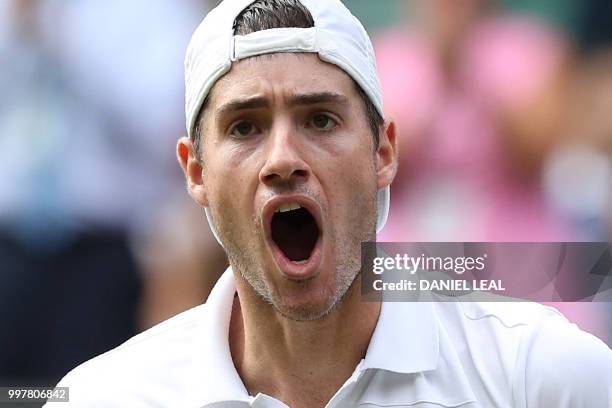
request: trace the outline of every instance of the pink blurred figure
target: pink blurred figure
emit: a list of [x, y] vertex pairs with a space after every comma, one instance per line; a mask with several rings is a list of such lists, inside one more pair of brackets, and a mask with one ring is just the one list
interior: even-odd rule
[[425, 27], [411, 26], [395, 28], [379, 35], [375, 43], [386, 111], [398, 121], [401, 136], [400, 175], [393, 187], [392, 208], [387, 226], [379, 237], [380, 241], [551, 241], [573, 240], [572, 228], [549, 207], [540, 188], [539, 165], [556, 140], [563, 109], [562, 78], [568, 54], [564, 38], [536, 19], [511, 15], [481, 15], [482, 1], [470, 0], [455, 21], [448, 10], [454, 2], [439, 0], [425, 7]]

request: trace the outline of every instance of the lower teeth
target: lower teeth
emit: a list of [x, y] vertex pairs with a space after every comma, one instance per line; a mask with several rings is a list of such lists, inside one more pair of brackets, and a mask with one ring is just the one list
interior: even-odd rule
[[301, 265], [306, 263], [308, 261], [306, 260], [301, 260], [299, 261], [291, 261], [295, 264]]

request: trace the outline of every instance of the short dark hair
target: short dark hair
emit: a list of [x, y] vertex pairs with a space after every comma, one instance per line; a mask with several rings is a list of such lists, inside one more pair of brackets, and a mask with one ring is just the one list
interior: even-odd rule
[[[272, 28], [307, 28], [314, 27], [314, 21], [308, 9], [301, 4], [299, 0], [256, 0], [243, 10], [236, 18], [233, 25], [234, 35], [243, 35]], [[362, 88], [353, 80], [355, 86], [364, 104], [365, 115], [372, 133], [374, 142], [374, 147], [378, 149], [380, 128], [384, 124], [384, 120]], [[202, 114], [207, 103], [207, 96], [197, 116], [194, 129], [191, 136], [197, 156], [200, 157], [201, 141], [201, 130]]]

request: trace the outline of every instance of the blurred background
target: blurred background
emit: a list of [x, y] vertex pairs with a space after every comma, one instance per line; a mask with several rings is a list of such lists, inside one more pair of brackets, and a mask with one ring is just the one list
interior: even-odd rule
[[[191, 33], [216, 0], [105, 0], [0, 0], [0, 322], [0, 385], [51, 385], [81, 362], [117, 346], [131, 336], [179, 312], [203, 302], [228, 263], [211, 234], [202, 210], [189, 199], [175, 155], [175, 140], [184, 133], [183, 55]], [[400, 131], [400, 169], [392, 190], [392, 206], [389, 221], [379, 241], [610, 241], [612, 237], [612, 3], [602, 0], [344, 0], [348, 7], [364, 22], [375, 43], [387, 114], [397, 121]], [[612, 340], [612, 305], [603, 302], [556, 304], [571, 320], [611, 344]]]

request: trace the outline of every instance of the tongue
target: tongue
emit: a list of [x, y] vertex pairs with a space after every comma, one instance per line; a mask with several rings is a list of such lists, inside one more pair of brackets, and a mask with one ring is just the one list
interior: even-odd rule
[[275, 214], [272, 220], [272, 237], [275, 243], [288, 259], [294, 262], [304, 261], [308, 259], [316, 243], [319, 231], [315, 221], [310, 213], [304, 207], [296, 210]]

